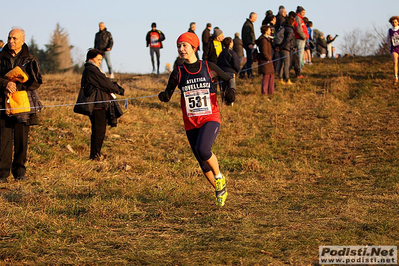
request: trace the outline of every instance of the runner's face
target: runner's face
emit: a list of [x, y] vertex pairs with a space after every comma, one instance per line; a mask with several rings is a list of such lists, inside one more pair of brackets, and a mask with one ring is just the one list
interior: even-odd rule
[[397, 27], [399, 23], [397, 19], [393, 19], [395, 20], [392, 20], [392, 25], [393, 27]]
[[177, 44], [178, 53], [180, 57], [180, 58], [187, 59], [191, 58], [192, 54], [193, 56], [194, 50], [190, 43], [184, 42], [179, 42], [181, 43]]

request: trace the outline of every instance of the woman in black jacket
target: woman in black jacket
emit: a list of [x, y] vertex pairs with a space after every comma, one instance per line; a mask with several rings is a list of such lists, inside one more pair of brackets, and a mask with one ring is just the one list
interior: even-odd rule
[[114, 94], [124, 95], [124, 89], [117, 84], [110, 81], [102, 71], [100, 67], [104, 55], [103, 51], [96, 49], [92, 49], [88, 51], [86, 58], [85, 68], [82, 75], [81, 84], [81, 88], [85, 96], [88, 97], [95, 92], [95, 102], [93, 110], [90, 110], [90, 115], [89, 115], [92, 126], [91, 142], [90, 159], [97, 160], [101, 158], [101, 149], [105, 137], [107, 121], [107, 112], [110, 107], [112, 98], [116, 98]]
[[277, 71], [279, 78], [280, 83], [284, 85], [291, 85], [293, 84], [290, 79], [289, 73], [292, 59], [292, 53], [294, 52], [295, 42], [295, 37], [293, 23], [294, 25], [294, 18], [288, 17], [286, 20], [284, 31], [284, 37], [283, 41], [280, 45], [275, 48], [280, 52], [281, 58], [280, 57], [281, 62], [278, 66]]
[[[234, 50], [233, 51], [233, 46], [234, 44], [232, 38], [228, 37], [226, 37], [222, 42], [222, 44], [224, 48], [223, 50], [220, 54], [217, 61], [217, 65], [232, 78], [235, 79], [235, 77], [238, 73], [240, 70], [240, 60], [238, 56]], [[224, 82], [221, 83], [222, 99], [223, 103], [225, 99], [224, 95], [229, 85]], [[232, 103], [224, 102], [228, 105], [232, 105]]]

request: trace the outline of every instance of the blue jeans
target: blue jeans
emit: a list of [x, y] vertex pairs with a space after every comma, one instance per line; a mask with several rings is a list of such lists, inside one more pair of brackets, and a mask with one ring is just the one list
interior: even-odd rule
[[[104, 58], [103, 56], [103, 60], [105, 59], [108, 69], [109, 74], [112, 74], [113, 72], [112, 70], [112, 66], [110, 56], [110, 51], [104, 51], [105, 53]], [[103, 65], [101, 62], [101, 69]]]
[[306, 40], [296, 39], [296, 47], [297, 45], [299, 59], [300, 67], [301, 69], [304, 65], [304, 55], [305, 49], [304, 49], [306, 44]]

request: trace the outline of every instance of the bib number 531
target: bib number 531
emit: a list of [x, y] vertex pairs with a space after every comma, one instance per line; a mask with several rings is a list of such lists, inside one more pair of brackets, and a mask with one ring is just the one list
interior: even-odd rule
[[197, 116], [201, 116], [211, 114], [212, 112], [209, 89], [201, 89], [199, 90], [185, 92], [184, 95], [186, 106], [187, 115], [190, 117]]
[[188, 100], [190, 109], [191, 108], [193, 108], [198, 107], [196, 108], [203, 107], [201, 106], [207, 107], [207, 96], [202, 96], [204, 97], [198, 96], [194, 96], [196, 97], [190, 97]]

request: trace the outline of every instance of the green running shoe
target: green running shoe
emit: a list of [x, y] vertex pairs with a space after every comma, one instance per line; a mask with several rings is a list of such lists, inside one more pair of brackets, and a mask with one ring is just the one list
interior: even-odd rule
[[226, 188], [224, 190], [217, 192], [216, 193], [216, 204], [221, 207], [225, 205], [225, 202], [228, 194]]
[[216, 178], [215, 176], [215, 186], [216, 200], [216, 204], [219, 206], [223, 206], [225, 205], [225, 201], [227, 197], [226, 180], [224, 175], [222, 175], [222, 178]]
[[223, 190], [226, 186], [226, 180], [224, 175], [220, 175], [223, 177], [221, 178], [216, 178], [215, 176], [215, 191], [217, 192]]

